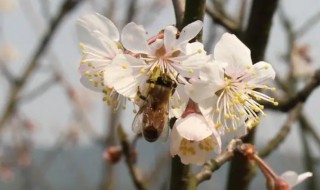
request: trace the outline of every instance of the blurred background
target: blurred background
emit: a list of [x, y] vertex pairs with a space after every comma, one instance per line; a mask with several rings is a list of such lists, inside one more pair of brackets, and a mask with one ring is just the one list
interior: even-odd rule
[[[102, 94], [90, 91], [80, 84], [78, 70], [81, 55], [76, 30], [76, 20], [85, 13], [98, 12], [112, 20], [121, 29], [127, 23], [133, 21], [144, 26], [150, 37], [168, 25], [175, 24], [175, 17], [172, 1], [167, 0], [0, 0], [0, 140], [0, 190], [80, 190], [135, 189], [123, 157], [114, 164], [109, 152], [121, 150], [115, 129], [120, 123], [128, 136], [128, 141], [133, 142], [136, 149], [132, 154], [137, 161], [136, 166], [141, 177], [148, 182], [149, 189], [166, 189], [170, 176], [170, 157], [168, 151], [169, 143], [156, 142], [151, 144], [139, 139], [131, 131], [131, 123], [134, 117], [131, 106], [114, 114], [102, 100]], [[278, 77], [274, 84], [277, 88], [275, 95], [280, 100], [288, 98], [304, 87], [311, 79], [320, 62], [320, 0], [281, 0], [274, 18], [266, 53], [265, 60], [274, 66]], [[281, 145], [270, 154], [265, 155], [265, 159], [278, 174], [288, 170], [293, 170], [299, 173], [310, 170], [315, 176], [294, 189], [320, 190], [319, 174], [320, 170], [320, 100], [320, 92], [317, 88], [307, 100], [298, 118], [294, 120], [289, 133]], [[215, 22], [213, 15], [217, 13], [228, 19], [240, 29], [245, 28], [250, 10], [251, 0], [208, 0], [204, 29], [204, 42], [207, 53], [211, 51], [217, 41], [226, 30]], [[263, 149], [282, 128], [287, 127], [287, 113], [267, 109], [268, 117], [261, 119], [256, 138], [257, 149]], [[212, 179], [200, 185], [198, 189], [225, 189], [228, 163], [214, 173]], [[264, 189], [264, 179], [258, 170], [256, 175], [250, 189]]]

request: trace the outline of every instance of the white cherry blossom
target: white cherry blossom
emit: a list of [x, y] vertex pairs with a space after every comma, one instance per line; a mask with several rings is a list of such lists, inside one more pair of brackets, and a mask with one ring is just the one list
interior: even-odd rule
[[121, 41], [126, 51], [127, 55], [119, 55], [114, 58], [109, 70], [105, 74], [105, 79], [106, 83], [111, 84], [118, 93], [131, 99], [139, 100], [138, 94], [143, 94], [147, 97], [148, 88], [153, 85], [146, 81], [156, 81], [159, 76], [165, 76], [176, 83], [177, 87], [170, 99], [170, 116], [174, 116], [179, 117], [184, 109], [186, 100], [188, 100], [183, 88], [179, 85], [187, 83], [186, 79], [196, 74], [208, 58], [201, 43], [197, 42], [189, 43], [202, 29], [202, 21], [196, 21], [186, 26], [179, 34], [175, 26], [167, 26], [163, 32], [148, 40], [145, 31], [143, 27], [134, 23], [127, 24], [123, 29], [121, 35]]
[[221, 140], [212, 123], [208, 122], [201, 114], [197, 113], [191, 113], [186, 116], [178, 119], [173, 127], [171, 135], [171, 139], [170, 152], [172, 156], [177, 155], [180, 157], [182, 163], [187, 164], [194, 164], [201, 165], [205, 163], [214, 153], [219, 154], [221, 149]]
[[120, 39], [120, 35], [118, 30], [114, 24], [108, 19], [96, 13], [97, 14], [88, 14], [81, 17], [78, 21], [79, 25], [78, 30], [78, 35], [81, 41], [80, 46], [82, 49], [82, 53], [83, 55], [79, 69], [81, 77], [80, 81], [83, 85], [92, 90], [102, 92], [106, 95], [106, 96], [102, 99], [108, 103], [106, 104], [115, 106], [115, 111], [121, 106], [125, 109], [125, 103], [126, 99], [121, 95], [116, 92], [111, 85], [107, 84], [104, 79], [104, 74], [105, 70], [109, 67], [112, 61], [116, 55], [123, 54], [123, 49], [119, 41]]
[[275, 79], [275, 73], [271, 65], [265, 62], [259, 62], [253, 65], [250, 54], [250, 50], [234, 35], [227, 33], [225, 33], [215, 47], [214, 52], [213, 59], [202, 68], [198, 79], [191, 80], [192, 84], [190, 85], [186, 85], [186, 90], [192, 99], [199, 104], [199, 107], [206, 117], [213, 119], [214, 123], [220, 134], [224, 134], [226, 132], [235, 131], [240, 127], [244, 125], [247, 118], [254, 120], [253, 124], [259, 122], [258, 111], [265, 115], [263, 111], [264, 107], [258, 102], [261, 100], [271, 102], [276, 105], [279, 104], [273, 99], [259, 91], [262, 89], [267, 89], [272, 91], [276, 90], [266, 85], [267, 81]]
[[292, 188], [299, 184], [308, 178], [313, 176], [314, 175], [310, 172], [306, 172], [298, 175], [296, 172], [292, 171], [287, 171], [283, 173], [280, 177], [282, 179]]

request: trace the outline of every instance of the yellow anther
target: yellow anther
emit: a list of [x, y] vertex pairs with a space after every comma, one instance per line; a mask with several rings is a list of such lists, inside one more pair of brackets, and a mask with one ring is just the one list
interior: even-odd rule
[[155, 86], [154, 82], [153, 84], [152, 82], [150, 85], [151, 88], [154, 88]]
[[277, 102], [273, 102], [274, 106], [278, 106], [280, 104]]
[[84, 49], [82, 48], [84, 48], [84, 44], [80, 42], [79, 44], [80, 48]]
[[266, 70], [269, 69], [269, 66], [264, 66], [265, 71]]
[[202, 53], [203, 52], [202, 49], [198, 49], [197, 52], [198, 53]]
[[270, 90], [273, 92], [277, 91], [276, 90], [275, 86], [274, 88], [273, 86]]
[[122, 64], [122, 68], [125, 69], [127, 69], [128, 65], [127, 67], [127, 64]]
[[248, 65], [247, 67], [246, 65], [246, 69], [251, 69], [252, 67]]
[[98, 87], [99, 86], [99, 82], [97, 81], [94, 82], [94, 87]]
[[194, 70], [193, 72], [193, 69], [189, 69], [188, 72], [191, 74], [193, 74]]
[[218, 107], [215, 111], [218, 113], [222, 112], [221, 111], [220, 107], [219, 109]]
[[86, 55], [86, 51], [84, 50], [83, 50], [80, 52], [84, 55]]
[[86, 76], [90, 76], [90, 71], [87, 71], [84, 73]]
[[218, 129], [223, 125], [219, 122], [215, 124], [215, 128]]
[[146, 72], [144, 68], [141, 68], [140, 71], [140, 73], [145, 73]]
[[133, 109], [133, 113], [135, 113], [136, 115], [137, 111], [136, 109], [135, 109]]
[[122, 109], [125, 110], [126, 109], [126, 105], [122, 105]]
[[266, 85], [263, 85], [264, 90], [265, 89], [266, 89], [270, 88]]
[[92, 62], [88, 62], [88, 66], [91, 67], [92, 67]]

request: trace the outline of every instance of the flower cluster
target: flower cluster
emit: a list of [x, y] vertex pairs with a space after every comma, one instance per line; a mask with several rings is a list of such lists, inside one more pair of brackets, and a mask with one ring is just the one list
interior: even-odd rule
[[264, 94], [262, 90], [274, 91], [276, 89], [266, 85], [268, 81], [274, 79], [275, 73], [271, 65], [265, 62], [252, 63], [249, 49], [234, 35], [225, 33], [217, 44], [212, 55], [206, 54], [202, 43], [192, 41], [202, 29], [202, 21], [196, 21], [186, 26], [180, 31], [174, 26], [167, 26], [156, 35], [147, 38], [147, 33], [143, 27], [134, 23], [127, 24], [120, 33], [114, 24], [109, 20], [98, 14], [90, 14], [82, 17], [79, 21], [79, 33], [83, 55], [80, 66], [81, 81], [83, 85], [93, 90], [104, 93], [104, 101], [109, 105], [114, 106], [114, 111], [120, 108], [125, 109], [128, 101], [133, 103], [135, 107], [139, 107], [139, 111], [135, 110], [136, 114], [132, 127], [134, 132], [142, 134], [146, 140], [152, 142], [160, 138], [166, 139], [169, 129], [168, 120], [173, 117], [178, 118], [172, 129], [170, 150], [172, 155], [179, 155], [183, 163], [203, 164], [212, 154], [221, 152], [221, 135], [231, 138], [246, 135], [248, 124], [254, 125], [259, 122], [259, 115], [265, 116], [261, 102], [266, 101], [277, 105], [274, 99]]

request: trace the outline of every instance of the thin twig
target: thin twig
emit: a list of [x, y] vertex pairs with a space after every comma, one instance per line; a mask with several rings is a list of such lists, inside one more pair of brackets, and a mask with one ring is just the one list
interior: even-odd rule
[[117, 129], [118, 135], [118, 137], [120, 141], [125, 158], [126, 164], [129, 170], [130, 175], [137, 190], [145, 190], [146, 188], [141, 179], [141, 177], [138, 172], [138, 168], [136, 166], [133, 161], [131, 147], [128, 141], [127, 136], [123, 129], [121, 125], [119, 125]]
[[306, 21], [304, 23], [300, 28], [301, 29], [296, 30], [295, 34], [296, 34], [297, 37], [301, 37], [306, 33], [320, 21], [320, 11], [318, 12]]
[[232, 140], [229, 144], [226, 151], [221, 154], [214, 159], [210, 160], [211, 161], [206, 162], [201, 171], [195, 175], [196, 185], [198, 185], [202, 182], [211, 178], [213, 172], [217, 170], [224, 164], [230, 160], [234, 155], [234, 150], [241, 144], [241, 140]]
[[262, 157], [267, 157], [271, 153], [278, 148], [278, 147], [285, 139], [289, 133], [291, 128], [291, 127], [298, 117], [300, 113], [302, 108], [302, 104], [298, 104], [295, 108], [291, 110], [287, 118], [287, 119], [280, 130], [275, 137], [273, 137], [267, 144], [266, 142], [266, 146], [259, 151], [259, 156]]
[[238, 23], [232, 20], [225, 15], [207, 6], [206, 8], [206, 12], [211, 18], [214, 22], [222, 26], [228, 31], [231, 33], [236, 34], [236, 35], [240, 34], [240, 30], [239, 25]]
[[304, 88], [300, 90], [297, 94], [288, 100], [282, 102], [280, 101], [278, 106], [268, 103], [265, 104], [265, 107], [270, 109], [286, 112], [290, 110], [294, 107], [299, 103], [304, 103], [311, 94], [320, 84], [320, 69], [318, 69], [312, 78]]

